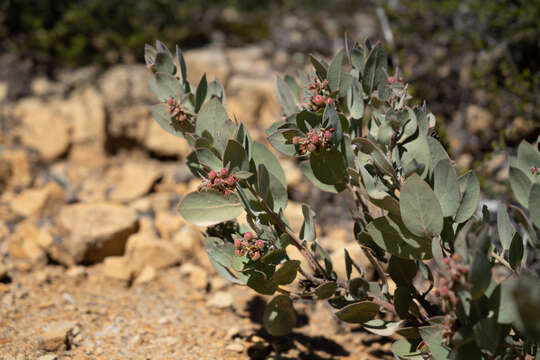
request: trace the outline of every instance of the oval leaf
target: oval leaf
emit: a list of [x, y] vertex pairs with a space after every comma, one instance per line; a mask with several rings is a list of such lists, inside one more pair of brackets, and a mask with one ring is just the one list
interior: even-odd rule
[[290, 333], [296, 324], [296, 313], [291, 302], [290, 298], [284, 295], [277, 295], [268, 303], [263, 316], [263, 321], [265, 329], [273, 336], [282, 336]]
[[540, 184], [536, 183], [532, 187], [529, 194], [529, 200], [528, 200], [530, 215], [533, 222], [536, 227], [540, 230]]
[[185, 219], [193, 224], [200, 226], [208, 226], [217, 224], [226, 221], [234, 219], [242, 213], [243, 208], [239, 198], [234, 194], [227, 196], [215, 191], [205, 191], [201, 192], [193, 192], [184, 197], [178, 208], [179, 212]]
[[424, 182], [417, 174], [413, 174], [406, 180], [401, 189], [400, 208], [403, 221], [409, 231], [415, 235], [424, 237], [429, 239], [440, 234], [443, 228], [443, 214], [439, 201], [427, 183]]
[[438, 162], [434, 169], [434, 191], [440, 202], [444, 218], [445, 217], [453, 217], [456, 213], [459, 206], [459, 202], [461, 197], [457, 175], [454, 168], [451, 164], [449, 159], [443, 159]]
[[363, 323], [368, 321], [374, 319], [377, 314], [379, 310], [379, 306], [375, 303], [368, 301], [365, 301], [357, 303], [351, 304], [344, 307], [334, 314], [341, 320], [345, 322], [352, 323]]
[[272, 277], [271, 280], [279, 285], [286, 285], [292, 283], [296, 277], [296, 275], [301, 263], [299, 260], [291, 260], [282, 264], [276, 271]]
[[460, 205], [458, 209], [454, 220], [458, 223], [462, 223], [468, 220], [473, 215], [477, 208], [479, 199], [480, 189], [479, 183], [477, 178], [471, 170], [469, 172], [461, 176], [458, 180], [460, 187], [460, 191], [462, 194], [461, 201]]
[[334, 148], [329, 151], [322, 151], [319, 153], [311, 153], [310, 158], [310, 163], [313, 173], [318, 180], [327, 185], [334, 185], [343, 183], [345, 178], [346, 165], [342, 154], [336, 149]]

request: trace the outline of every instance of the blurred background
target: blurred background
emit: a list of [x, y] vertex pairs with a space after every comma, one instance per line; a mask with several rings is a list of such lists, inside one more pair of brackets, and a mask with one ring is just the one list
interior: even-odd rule
[[[39, 274], [26, 285], [31, 288], [50, 278], [64, 278], [71, 268], [73, 275], [93, 271], [87, 265], [96, 265], [99, 273], [130, 285], [156, 277], [155, 271], [182, 263], [179, 271], [204, 296], [221, 287], [212, 283], [212, 270], [202, 250], [200, 230], [185, 224], [175, 211], [179, 198], [199, 185], [181, 161], [189, 152], [187, 144], [163, 131], [151, 117], [147, 106], [156, 102], [150, 90], [143, 55], [144, 44], [159, 39], [172, 48], [177, 43], [185, 52], [190, 80], [195, 85], [206, 71], [211, 79], [216, 75], [226, 87], [228, 111], [247, 124], [256, 137], [262, 138], [264, 129], [280, 117], [275, 92], [275, 75], [305, 69], [308, 54], [330, 58], [343, 46], [344, 33], [350, 41], [381, 40], [392, 59], [391, 69], [398, 68], [418, 104], [425, 98], [429, 109], [438, 117], [438, 133], [461, 171], [476, 167], [485, 199], [505, 199], [509, 193], [506, 156], [513, 153], [521, 140], [536, 141], [540, 132], [540, 0], [221, 0], [116, 0], [2, 0], [0, 8], [0, 297], [4, 295], [5, 313], [18, 306], [18, 279], [25, 273]], [[328, 244], [332, 256], [342, 257], [343, 247], [351, 241], [347, 220], [337, 217], [330, 197], [314, 192], [290, 160], [283, 159], [291, 198], [288, 217], [295, 228], [302, 224], [300, 201], [309, 201], [318, 211], [320, 219], [333, 212], [322, 235], [333, 239]], [[26, 300], [27, 312], [32, 313], [33, 294]], [[25, 339], [11, 334], [21, 341], [11, 343], [22, 347]]]

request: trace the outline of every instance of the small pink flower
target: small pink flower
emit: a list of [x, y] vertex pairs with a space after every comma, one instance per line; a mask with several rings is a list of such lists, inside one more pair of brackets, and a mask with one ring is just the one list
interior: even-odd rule
[[241, 246], [241, 240], [237, 238], [237, 239], [234, 240], [235, 247], [238, 248]]
[[213, 170], [208, 173], [208, 177], [210, 180], [214, 180], [217, 176], [217, 173]]
[[248, 233], [247, 231], [244, 235], [244, 239], [248, 241], [251, 241], [253, 238], [253, 233], [248, 231]]
[[264, 243], [263, 241], [259, 239], [259, 240], [256, 241], [256, 247], [260, 249], [263, 249], [264, 247]]
[[294, 145], [297, 145], [300, 141], [300, 137], [298, 136], [294, 136], [296, 137], [293, 137], [292, 141]]
[[222, 168], [220, 171], [220, 175], [223, 176], [223, 177], [228, 175], [228, 170], [226, 168]]
[[333, 99], [329, 97], [328, 97], [325, 102], [326, 102], [327, 105], [329, 105], [333, 104]]
[[315, 145], [311, 143], [308, 145], [308, 149], [311, 153], [312, 152], [316, 150], [316, 145]]
[[313, 98], [313, 102], [317, 105], [320, 105], [324, 103], [324, 99], [323, 96], [319, 95], [317, 95]]
[[258, 260], [260, 258], [260, 254], [258, 251], [256, 252], [252, 255], [251, 259], [254, 261]]

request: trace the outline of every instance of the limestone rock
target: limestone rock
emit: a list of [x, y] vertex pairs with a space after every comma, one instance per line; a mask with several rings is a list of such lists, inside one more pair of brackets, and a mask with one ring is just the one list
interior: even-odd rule
[[2, 194], [8, 186], [11, 180], [13, 173], [12, 166], [10, 162], [5, 159], [1, 158], [0, 159], [0, 194]]
[[48, 325], [40, 336], [40, 341], [43, 349], [47, 351], [55, 351], [65, 346], [69, 340], [68, 339], [69, 332], [75, 327], [75, 323], [67, 321], [59, 321]]
[[229, 68], [225, 54], [221, 49], [210, 47], [200, 49], [194, 49], [184, 54], [186, 64], [188, 71], [188, 80], [193, 84], [198, 84], [203, 74], [206, 73], [207, 80], [210, 82], [216, 77], [224, 84], [228, 73]]
[[[256, 127], [265, 129], [271, 125], [278, 117], [277, 110], [280, 106], [275, 95], [276, 87], [274, 78], [268, 76], [262, 77], [234, 76], [230, 81], [228, 88], [227, 108], [230, 116], [236, 115], [236, 117], [250, 127]], [[276, 111], [276, 117], [272, 116], [274, 111]]]
[[32, 182], [33, 176], [30, 163], [27, 152], [21, 149], [3, 149], [0, 153], [0, 158], [8, 162], [10, 165], [11, 176], [9, 177], [9, 181], [8, 186], [11, 188], [25, 188]]
[[153, 118], [147, 106], [140, 105], [118, 108], [111, 112], [110, 116], [110, 120], [107, 126], [107, 130], [110, 136], [116, 138], [128, 138], [140, 142], [142, 142], [145, 137], [149, 132], [150, 122], [156, 122]]
[[71, 234], [64, 240], [66, 248], [76, 263], [96, 263], [102, 261], [106, 256], [123, 255], [126, 242], [129, 236], [137, 231], [138, 227], [137, 215], [135, 210], [125, 206], [108, 203], [80, 203], [64, 206], [61, 210], [58, 219], [60, 225]]
[[72, 138], [73, 142], [78, 143], [92, 141], [96, 141], [103, 145], [106, 136], [105, 131], [105, 112], [104, 101], [100, 93], [93, 87], [87, 87], [81, 90], [78, 90], [67, 100], [60, 102], [56, 105], [61, 113], [67, 118], [69, 118], [72, 128]]
[[37, 150], [42, 158], [46, 161], [50, 161], [54, 160], [66, 152], [70, 143], [70, 128], [69, 121], [66, 117], [62, 116], [46, 103], [36, 99], [28, 99], [20, 102], [17, 106], [14, 112], [15, 116], [21, 121], [21, 126], [19, 129], [18, 134], [22, 143]]
[[31, 221], [23, 221], [17, 225], [14, 232], [10, 238], [8, 244], [8, 254], [11, 258], [28, 261], [32, 264], [45, 264], [47, 260], [45, 251], [39, 246], [40, 229]]
[[156, 275], [156, 269], [150, 266], [145, 266], [134, 281], [134, 284], [137, 285], [153, 281], [155, 279]]
[[159, 125], [156, 120], [152, 118], [148, 123], [146, 135], [143, 140], [144, 146], [150, 151], [163, 156], [175, 156], [185, 158], [191, 151], [189, 145], [186, 140], [175, 136], [163, 130]]
[[180, 273], [185, 276], [187, 276], [190, 283], [195, 289], [203, 289], [207, 286], [208, 282], [208, 274], [205, 269], [197, 265], [190, 263], [185, 263], [180, 268]]
[[128, 260], [130, 264], [134, 269], [141, 270], [146, 266], [150, 266], [156, 269], [164, 268], [175, 264], [180, 261], [180, 253], [175, 245], [171, 242], [159, 239], [150, 233], [138, 233], [130, 236], [126, 246], [126, 252], [125, 256]]
[[208, 301], [207, 304], [210, 306], [220, 308], [225, 308], [229, 307], [233, 305], [234, 299], [232, 295], [228, 292], [221, 291], [217, 291]]
[[130, 266], [128, 259], [122, 256], [109, 256], [104, 259], [103, 264], [102, 270], [105, 275], [112, 278], [127, 281], [131, 279], [133, 273], [132, 266]]
[[140, 197], [148, 192], [156, 180], [161, 176], [161, 172], [154, 164], [147, 162], [132, 161], [125, 163], [121, 168], [113, 168], [107, 175], [108, 183], [114, 186], [110, 190], [109, 195], [109, 199], [121, 202], [126, 202]]
[[113, 107], [124, 104], [135, 103], [139, 103], [147, 101], [156, 101], [148, 85], [148, 80], [149, 76], [144, 65], [119, 65], [111, 68], [103, 74], [99, 80], [100, 88], [106, 103], [108, 107]]
[[36, 189], [29, 189], [22, 192], [11, 201], [10, 206], [14, 212], [25, 217], [39, 215], [51, 215], [56, 213], [61, 205], [63, 205], [65, 201], [65, 193], [62, 187], [57, 182], [50, 182], [43, 187]]
[[173, 214], [169, 211], [160, 211], [155, 214], [155, 219], [154, 224], [159, 233], [162, 238], [166, 240], [170, 240], [173, 234], [179, 230], [187, 222], [178, 214]]

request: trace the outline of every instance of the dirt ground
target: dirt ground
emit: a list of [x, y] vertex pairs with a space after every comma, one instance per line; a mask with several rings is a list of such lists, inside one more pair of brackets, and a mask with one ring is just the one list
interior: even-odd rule
[[[137, 285], [105, 277], [97, 264], [93, 267], [67, 270], [59, 266], [49, 266], [38, 272], [22, 273], [10, 282], [1, 284], [2, 303], [0, 310], [0, 359], [232, 359], [374, 359], [391, 358], [390, 342], [356, 328], [340, 324], [334, 319], [324, 304], [300, 304], [298, 326], [292, 334], [279, 338], [272, 338], [262, 329], [261, 320], [266, 299], [256, 295], [247, 288], [230, 285], [214, 279], [206, 289], [197, 290], [182, 276], [180, 266], [159, 271], [153, 281]], [[61, 340], [59, 346], [50, 353], [47, 349], [56, 336]]]

